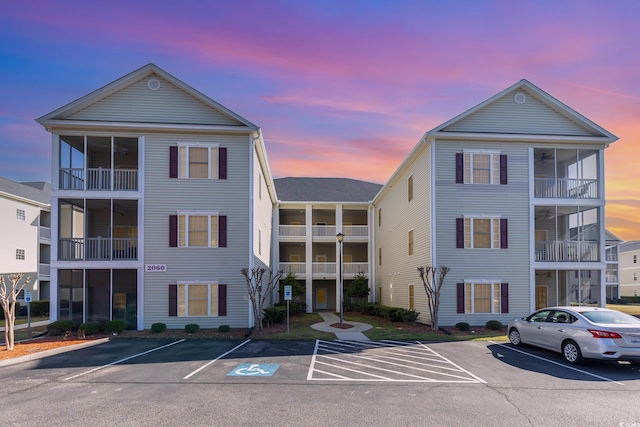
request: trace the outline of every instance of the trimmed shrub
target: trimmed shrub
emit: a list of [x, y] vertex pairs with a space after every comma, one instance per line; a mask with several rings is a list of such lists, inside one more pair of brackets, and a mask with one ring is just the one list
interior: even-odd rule
[[418, 319], [420, 313], [415, 310], [404, 310], [401, 314], [402, 322], [407, 323], [415, 323]]
[[468, 323], [464, 322], [457, 322], [455, 326], [457, 330], [462, 331], [468, 331], [470, 330], [470, 326]]
[[[306, 312], [306, 303], [290, 301], [290, 305], [289, 309], [291, 315], [301, 314]], [[279, 307], [283, 307], [285, 313], [286, 315], [286, 302], [281, 302], [283, 303], [278, 303], [274, 304], [274, 306]]]
[[31, 315], [35, 317], [41, 317], [49, 315], [50, 305], [49, 300], [39, 300], [37, 301], [33, 301], [29, 304], [31, 304]]
[[198, 332], [200, 328], [198, 324], [189, 324], [185, 325], [185, 331], [186, 333], [193, 334]]
[[228, 325], [220, 325], [218, 328], [218, 332], [229, 332], [230, 330], [230, 326]]
[[75, 322], [71, 320], [57, 320], [47, 325], [47, 330], [50, 335], [58, 336], [63, 335], [68, 332], [73, 332], [77, 330], [77, 327]]
[[151, 326], [151, 331], [154, 333], [161, 333], [165, 331], [166, 331], [167, 327], [165, 323], [157, 322], [159, 323], [153, 323]]
[[263, 322], [266, 322], [267, 326], [283, 322], [286, 317], [286, 307], [278, 306], [268, 307], [263, 310]]
[[502, 323], [496, 320], [488, 320], [485, 325], [487, 329], [494, 330], [498, 330], [502, 329], [503, 326]]
[[114, 320], [107, 322], [105, 325], [105, 330], [108, 332], [112, 333], [119, 334], [125, 331], [127, 326], [125, 321], [121, 320]]
[[354, 276], [354, 278], [346, 290], [346, 295], [350, 297], [367, 297], [370, 291], [368, 283], [368, 279], [364, 273], [360, 272]]
[[92, 322], [87, 322], [80, 325], [78, 329], [78, 331], [84, 331], [84, 335], [91, 335], [95, 334], [100, 331], [101, 327], [101, 326], [99, 322], [90, 321]]

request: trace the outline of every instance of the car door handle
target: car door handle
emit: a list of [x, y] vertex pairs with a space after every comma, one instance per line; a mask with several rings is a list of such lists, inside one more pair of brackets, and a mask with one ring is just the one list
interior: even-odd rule
[[558, 329], [558, 332], [565, 332], [565, 329]]

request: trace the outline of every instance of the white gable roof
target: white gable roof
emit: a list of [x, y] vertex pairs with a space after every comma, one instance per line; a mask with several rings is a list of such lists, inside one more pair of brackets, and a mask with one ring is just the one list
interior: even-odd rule
[[68, 125], [75, 123], [86, 126], [96, 122], [140, 124], [222, 127], [249, 130], [258, 130], [257, 126], [181, 81], [153, 64], [149, 64], [93, 92], [66, 105], [38, 119], [43, 126]]
[[520, 139], [529, 138], [561, 140], [571, 140], [590, 141], [607, 144], [616, 141], [617, 137], [526, 80], [524, 79], [510, 87], [428, 132], [427, 136], [442, 138], [452, 138], [469, 137], [480, 138], [484, 136]]

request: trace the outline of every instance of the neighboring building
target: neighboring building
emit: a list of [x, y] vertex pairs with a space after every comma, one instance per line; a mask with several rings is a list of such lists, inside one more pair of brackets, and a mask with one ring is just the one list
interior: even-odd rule
[[[274, 180], [278, 199], [277, 212], [274, 216], [278, 248], [274, 253], [274, 262], [287, 273], [293, 272], [300, 283], [306, 287], [306, 304], [307, 312], [319, 310], [339, 310], [340, 298], [340, 255], [342, 250], [342, 270], [345, 289], [356, 274], [363, 273], [368, 277], [374, 277], [373, 255], [371, 241], [373, 218], [371, 202], [382, 186], [378, 184], [343, 178], [282, 178]], [[339, 233], [343, 233], [342, 249], [336, 237]]]
[[2, 240], [0, 247], [0, 274], [4, 275], [6, 281], [10, 273], [23, 273], [31, 278], [30, 284], [18, 295], [19, 302], [24, 306], [24, 291], [31, 291], [33, 300], [49, 300], [50, 262], [51, 228], [50, 202], [51, 198], [51, 188], [49, 184], [44, 182], [30, 182], [20, 183], [0, 177], [0, 233]]
[[605, 244], [606, 248], [605, 251], [606, 255], [605, 259], [606, 265], [606, 298], [611, 300], [620, 298], [620, 286], [619, 259], [620, 245], [623, 241], [616, 235], [605, 229]]
[[620, 259], [619, 263], [620, 271], [620, 297], [640, 296], [640, 240], [623, 242], [619, 247], [619, 253]]
[[451, 325], [461, 321], [477, 325], [493, 319], [506, 322], [542, 306], [561, 304], [605, 304], [604, 149], [618, 138], [523, 79], [493, 97], [426, 133], [373, 201], [379, 220], [374, 233], [377, 256], [375, 282], [382, 304], [418, 309], [424, 321], [429, 313], [421, 283], [415, 268], [424, 265], [451, 267], [442, 290], [439, 315], [441, 325]]
[[185, 324], [196, 323], [205, 329], [219, 326], [244, 327], [251, 323], [246, 281], [240, 272], [242, 268], [271, 265], [272, 208], [275, 196], [261, 133], [258, 127], [155, 66], [149, 64], [37, 120], [52, 134], [52, 188], [51, 320], [70, 319], [80, 322], [124, 319], [130, 329], [149, 329], [153, 323], [162, 322], [169, 328], [183, 328]]

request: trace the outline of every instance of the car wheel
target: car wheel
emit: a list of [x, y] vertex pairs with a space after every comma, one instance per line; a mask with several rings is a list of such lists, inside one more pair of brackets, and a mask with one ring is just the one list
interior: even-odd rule
[[515, 346], [518, 346], [522, 344], [522, 342], [520, 334], [518, 330], [514, 328], [512, 328], [509, 332], [509, 339], [511, 343]]
[[584, 360], [581, 353], [579, 346], [573, 341], [570, 340], [563, 343], [562, 348], [562, 353], [566, 361], [572, 364], [581, 364]]

